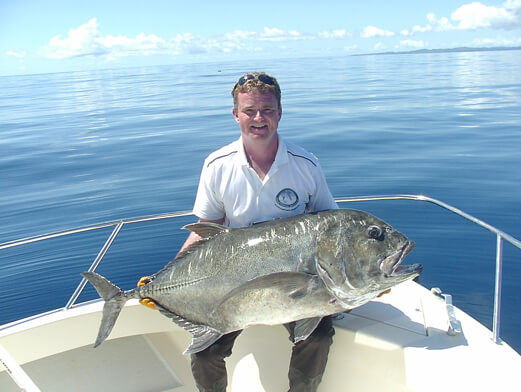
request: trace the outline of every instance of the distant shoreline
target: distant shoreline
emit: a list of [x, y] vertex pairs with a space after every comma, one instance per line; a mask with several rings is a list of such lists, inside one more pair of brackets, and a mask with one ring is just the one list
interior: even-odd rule
[[500, 47], [480, 48], [466, 47], [462, 47], [447, 49], [422, 49], [410, 51], [394, 51], [374, 53], [355, 54], [352, 56], [362, 56], [385, 55], [391, 55], [418, 54], [441, 53], [473, 52], [499, 51], [506, 51], [521, 50], [521, 45], [516, 47]]

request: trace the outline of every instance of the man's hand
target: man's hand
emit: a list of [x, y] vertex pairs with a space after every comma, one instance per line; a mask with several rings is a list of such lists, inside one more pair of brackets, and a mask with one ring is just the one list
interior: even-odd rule
[[390, 288], [386, 290], [377, 295], [377, 299], [378, 298], [382, 296], [391, 292], [391, 289]]
[[[140, 304], [150, 308], [150, 309], [157, 310], [154, 303], [151, 299], [147, 298], [146, 298], [139, 300]], [[151, 278], [148, 276], [143, 276], [145, 277], [141, 277], [137, 284], [137, 287], [141, 287], [151, 282]]]

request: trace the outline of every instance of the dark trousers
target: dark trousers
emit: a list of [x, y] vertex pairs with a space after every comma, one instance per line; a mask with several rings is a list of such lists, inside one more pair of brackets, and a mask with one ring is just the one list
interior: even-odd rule
[[[322, 378], [325, 368], [334, 330], [331, 317], [324, 317], [312, 334], [305, 340], [298, 343], [293, 346], [289, 370], [290, 392], [312, 392], [316, 390]], [[200, 392], [226, 392], [227, 380], [227, 375], [225, 363], [225, 358], [231, 355], [234, 342], [242, 331], [236, 331], [222, 337], [210, 347], [191, 356], [191, 365], [194, 378]], [[285, 325], [289, 332], [291, 341], [293, 341], [294, 322]]]

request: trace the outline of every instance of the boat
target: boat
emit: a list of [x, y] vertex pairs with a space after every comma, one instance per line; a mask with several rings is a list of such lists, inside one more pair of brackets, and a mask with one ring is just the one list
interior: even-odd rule
[[[393, 288], [391, 292], [349, 312], [336, 316], [334, 342], [331, 348], [327, 368], [318, 391], [454, 391], [461, 390], [484, 391], [510, 391], [521, 390], [517, 375], [521, 369], [521, 355], [500, 338], [503, 242], [508, 242], [521, 250], [521, 242], [508, 234], [442, 201], [422, 195], [390, 195], [340, 198], [336, 201], [343, 207], [345, 203], [390, 200], [411, 200], [433, 204], [470, 222], [496, 235], [496, 272], [492, 331], [453, 304], [451, 295], [438, 288], [426, 288], [416, 281], [408, 281]], [[192, 336], [158, 312], [141, 305], [135, 300], [128, 301], [108, 339], [98, 348], [92, 349], [100, 322], [104, 302], [100, 299], [77, 302], [87, 283], [83, 279], [64, 307], [4, 324], [0, 328], [0, 391], [143, 391], [188, 392], [196, 391], [190, 369], [190, 357], [182, 354]], [[228, 391], [283, 391], [288, 389], [287, 370], [292, 345], [283, 326], [259, 326], [248, 327], [237, 339], [232, 356], [227, 359]], [[156, 221], [190, 216], [191, 212], [183, 211], [139, 218], [125, 219], [7, 242], [0, 245], [0, 250], [107, 228], [113, 228], [88, 270], [96, 270], [123, 227], [140, 222]]]

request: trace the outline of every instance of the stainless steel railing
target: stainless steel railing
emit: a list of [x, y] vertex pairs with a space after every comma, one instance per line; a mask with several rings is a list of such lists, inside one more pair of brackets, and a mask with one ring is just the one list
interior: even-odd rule
[[[337, 203], [345, 203], [375, 201], [390, 200], [411, 200], [431, 203], [446, 210], [458, 215], [483, 228], [497, 235], [496, 248], [496, 268], [493, 324], [493, 339], [496, 344], [500, 342], [499, 332], [500, 328], [501, 305], [503, 241], [507, 241], [521, 250], [521, 242], [510, 235], [465, 212], [439, 200], [422, 195], [384, 195], [380, 196], [368, 196], [337, 198]], [[0, 250], [8, 248], [82, 232], [90, 231], [110, 227], [115, 227], [98, 253], [95, 259], [88, 270], [93, 271], [97, 268], [108, 250], [124, 225], [134, 223], [174, 218], [193, 215], [190, 211], [180, 211], [178, 212], [170, 213], [120, 220], [48, 234], [40, 235], [7, 242], [0, 245]], [[84, 288], [87, 282], [84, 277], [66, 304], [63, 309], [69, 309], [74, 305]]]

